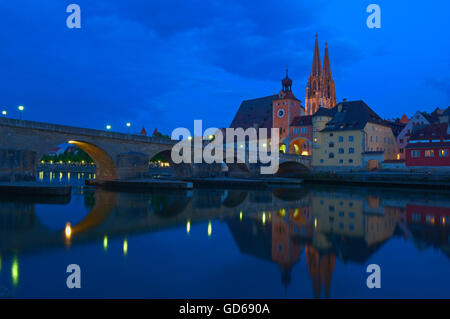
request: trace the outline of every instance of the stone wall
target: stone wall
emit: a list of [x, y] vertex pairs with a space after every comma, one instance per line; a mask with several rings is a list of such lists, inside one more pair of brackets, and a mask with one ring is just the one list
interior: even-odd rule
[[4, 149], [0, 149], [0, 181], [34, 181], [36, 174], [37, 153], [33, 151], [24, 150]]

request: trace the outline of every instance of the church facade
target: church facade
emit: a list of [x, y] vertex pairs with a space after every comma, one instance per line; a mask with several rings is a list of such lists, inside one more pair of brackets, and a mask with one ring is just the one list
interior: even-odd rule
[[327, 44], [326, 43], [323, 67], [321, 63], [318, 39], [317, 33], [316, 35], [315, 46], [313, 58], [312, 68], [307, 81], [305, 101], [305, 110], [307, 115], [313, 115], [320, 107], [331, 108], [336, 105], [336, 97], [334, 80], [331, 74], [331, 68], [330, 64]]

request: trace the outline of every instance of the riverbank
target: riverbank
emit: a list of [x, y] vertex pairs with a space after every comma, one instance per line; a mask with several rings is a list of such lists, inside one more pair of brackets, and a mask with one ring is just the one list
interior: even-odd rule
[[25, 196], [70, 196], [72, 187], [69, 185], [51, 184], [47, 183], [35, 182], [0, 182], [0, 194], [16, 195]]
[[410, 188], [450, 189], [450, 174], [442, 173], [418, 172], [404, 172], [382, 171], [377, 171], [373, 172], [326, 172], [311, 173], [300, 176], [304, 179], [305, 183], [332, 184], [364, 185], [405, 187]]

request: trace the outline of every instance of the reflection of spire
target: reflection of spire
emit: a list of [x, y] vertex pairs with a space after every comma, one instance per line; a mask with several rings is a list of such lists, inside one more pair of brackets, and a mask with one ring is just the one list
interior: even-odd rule
[[315, 298], [320, 298], [321, 294], [321, 288], [323, 284], [325, 291], [325, 297], [328, 298], [330, 290], [332, 274], [334, 269], [335, 263], [335, 255], [332, 253], [325, 255], [321, 256], [317, 250], [313, 246], [307, 245], [305, 248], [306, 261], [308, 269], [312, 279], [314, 295]]

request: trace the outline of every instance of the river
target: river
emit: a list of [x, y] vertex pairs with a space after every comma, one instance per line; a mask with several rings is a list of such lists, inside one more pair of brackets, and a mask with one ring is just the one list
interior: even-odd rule
[[[93, 178], [93, 174], [41, 173], [38, 179], [58, 183], [70, 183], [74, 186], [71, 199], [0, 197], [0, 298], [450, 298], [450, 195], [444, 192], [402, 189], [306, 185], [301, 189], [246, 190], [242, 189], [196, 189], [189, 191], [139, 193], [107, 191], [84, 186], [84, 178]], [[81, 272], [81, 289], [69, 289], [65, 283], [69, 274], [65, 271], [69, 264], [79, 264]], [[367, 265], [379, 264], [381, 288], [370, 289], [367, 285]]]

